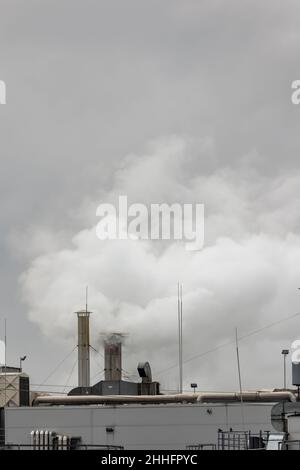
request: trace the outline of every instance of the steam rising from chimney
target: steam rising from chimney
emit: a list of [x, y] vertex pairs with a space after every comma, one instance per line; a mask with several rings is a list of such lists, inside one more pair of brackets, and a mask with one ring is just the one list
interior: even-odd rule
[[118, 381], [122, 379], [122, 334], [118, 333], [112, 333], [107, 336], [104, 340], [105, 362], [105, 380], [109, 381], [114, 380]]

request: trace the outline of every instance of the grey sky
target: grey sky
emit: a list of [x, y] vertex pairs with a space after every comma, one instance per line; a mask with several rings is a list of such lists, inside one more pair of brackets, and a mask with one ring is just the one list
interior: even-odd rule
[[[71, 347], [71, 333], [57, 342], [58, 330], [44, 335], [42, 322], [37, 319], [39, 305], [48, 292], [49, 310], [53, 310], [65, 280], [60, 258], [62, 249], [72, 249], [72, 237], [82, 230], [91, 230], [96, 221], [95, 210], [102, 198], [114, 198], [121, 188], [140, 202], [150, 202], [157, 196], [172, 202], [179, 193], [181, 200], [201, 200], [207, 207], [207, 247], [217, 251], [204, 253], [199, 266], [212, 267], [213, 280], [196, 275], [197, 268], [193, 261], [173, 263], [172, 253], [157, 260], [162, 272], [161, 287], [145, 275], [145, 283], [152, 286], [144, 300], [129, 295], [144, 266], [139, 264], [129, 269], [128, 298], [111, 284], [95, 284], [107, 299], [94, 298], [94, 308], [115, 301], [126, 301], [155, 315], [154, 303], [170, 297], [174, 280], [167, 272], [185, 267], [185, 289], [191, 296], [185, 300], [192, 319], [196, 318], [198, 345], [193, 327], [185, 326], [193, 344], [187, 351], [188, 357], [227, 341], [210, 320], [215, 312], [220, 325], [229, 324], [228, 336], [237, 322], [245, 332], [264, 325], [263, 319], [251, 312], [252, 307], [258, 312], [267, 311], [265, 323], [297, 312], [297, 288], [300, 281], [297, 267], [299, 224], [298, 205], [300, 136], [298, 128], [300, 108], [291, 104], [291, 82], [300, 77], [298, 60], [300, 43], [300, 6], [298, 1], [165, 1], [17, 0], [0, 0], [0, 78], [7, 83], [7, 105], [0, 107], [1, 170], [0, 175], [0, 268], [1, 318], [8, 317], [9, 361], [17, 363], [19, 355], [28, 354], [26, 367], [36, 383], [40, 383]], [[284, 347], [290, 347], [300, 321], [294, 320], [283, 328], [269, 330], [264, 344], [248, 343], [263, 357], [269, 358], [269, 342], [273, 344], [272, 355], [278, 350], [278, 358], [266, 359], [266, 368], [274, 367], [260, 386], [276, 385], [276, 361], [280, 362], [281, 333]], [[66, 267], [65, 275], [70, 281], [70, 288], [83, 286], [91, 271], [91, 286], [99, 271], [87, 262], [93, 258], [94, 241], [90, 240], [88, 257], [83, 248], [76, 249], [76, 263]], [[230, 388], [233, 375], [223, 380], [227, 366], [222, 370], [222, 357], [217, 357], [193, 372], [208, 387], [220, 384]], [[108, 264], [99, 273], [118, 282], [126, 273], [124, 266], [120, 269], [115, 258], [116, 247], [109, 247], [107, 260], [100, 256], [99, 262]], [[215, 269], [228, 252], [232, 254], [224, 262], [229, 291], [246, 275], [239, 288], [243, 292], [249, 280], [251, 289], [243, 295], [224, 293]], [[37, 293], [41, 271], [30, 277], [25, 287], [20, 280], [39, 256], [43, 256], [49, 292], [43, 284]], [[134, 343], [134, 327], [129, 320], [131, 307], [124, 307], [122, 325], [133, 330], [128, 345], [128, 357], [143, 348], [144, 337]], [[155, 341], [166, 367], [173, 362], [174, 350], [163, 347], [165, 330], [162, 324], [162, 335]], [[258, 386], [260, 382], [255, 370], [256, 361], [249, 362], [248, 386]], [[241, 255], [219, 241], [223, 237], [242, 244]], [[235, 256], [254, 266], [246, 270], [236, 266]], [[178, 154], [170, 150], [170, 138], [184, 147]], [[83, 267], [84, 274], [71, 278], [68, 270]], [[140, 261], [152, 270], [150, 259], [141, 250]], [[217, 380], [208, 378], [212, 364], [218, 369]], [[174, 387], [177, 377], [168, 377], [164, 385]], [[280, 286], [280, 269], [286, 275], [283, 293]], [[271, 246], [273, 251], [267, 262], [262, 255]], [[224, 316], [216, 304], [221, 298], [224, 303]], [[137, 155], [133, 163], [128, 163], [126, 155]], [[70, 365], [57, 379], [62, 383]], [[155, 175], [152, 182], [147, 171], [150, 166]], [[51, 275], [59, 278], [56, 291]], [[154, 146], [150, 151], [148, 142], [164, 142]], [[151, 339], [142, 354], [149, 354]], [[61, 309], [70, 305], [62, 297]], [[160, 308], [172, 309], [167, 300]], [[192, 313], [203, 309], [203, 318]], [[49, 314], [44, 305], [41, 319]], [[206, 294], [197, 295], [200, 288], [207, 289]], [[286, 259], [290, 262], [284, 270], [282, 261]], [[257, 293], [257, 278], [263, 290]], [[296, 238], [286, 241], [288, 232]], [[201, 336], [203, 326], [210, 332]], [[247, 312], [245, 297], [251, 303]], [[229, 322], [230, 311], [236, 312]], [[244, 357], [250, 352], [245, 346]]]

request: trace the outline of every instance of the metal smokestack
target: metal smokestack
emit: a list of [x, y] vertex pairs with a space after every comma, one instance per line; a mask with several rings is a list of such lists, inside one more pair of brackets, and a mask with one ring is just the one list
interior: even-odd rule
[[84, 310], [76, 312], [78, 320], [78, 387], [90, 387], [90, 343], [89, 320], [90, 312]]
[[120, 381], [122, 378], [122, 335], [118, 333], [113, 333], [107, 337], [104, 341], [105, 361], [105, 381]]

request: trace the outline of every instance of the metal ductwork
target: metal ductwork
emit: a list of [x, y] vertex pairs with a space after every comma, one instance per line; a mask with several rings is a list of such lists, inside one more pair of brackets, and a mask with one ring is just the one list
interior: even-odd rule
[[287, 424], [287, 417], [290, 415], [300, 415], [300, 402], [286, 402], [278, 403], [273, 406], [271, 413], [271, 418], [272, 426], [279, 432], [286, 432]]
[[[231, 403], [237, 403], [241, 401], [241, 397], [240, 393], [194, 393], [192, 394], [158, 395], [139, 395], [135, 396], [115, 395], [108, 395], [64, 396], [41, 396], [36, 398], [33, 403], [33, 406], [44, 405], [84, 405], [99, 404], [103, 405], [118, 404], [148, 404], [179, 403]], [[288, 401], [292, 402], [296, 401], [295, 395], [291, 392], [286, 391], [282, 392], [274, 392], [254, 391], [252, 392], [243, 392], [242, 395], [243, 402], [261, 402], [268, 403], [273, 402]]]
[[145, 383], [151, 383], [152, 381], [152, 375], [151, 368], [149, 362], [140, 362], [138, 365], [137, 369], [140, 377], [142, 378], [142, 382]]

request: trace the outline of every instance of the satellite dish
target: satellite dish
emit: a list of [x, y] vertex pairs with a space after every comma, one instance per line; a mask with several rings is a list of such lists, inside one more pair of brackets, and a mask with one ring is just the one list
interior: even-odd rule
[[4, 341], [0, 340], [0, 366], [3, 365], [5, 365], [5, 345]]

